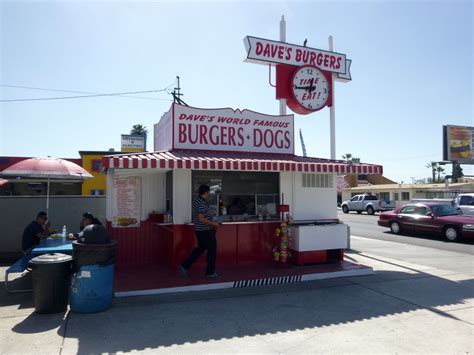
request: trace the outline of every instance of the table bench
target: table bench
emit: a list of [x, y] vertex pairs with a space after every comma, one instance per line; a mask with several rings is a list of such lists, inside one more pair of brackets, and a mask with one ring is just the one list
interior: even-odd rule
[[5, 288], [7, 292], [15, 293], [22, 292], [28, 292], [33, 290], [31, 289], [30, 289], [13, 290], [8, 287], [8, 282], [9, 282], [8, 278], [9, 274], [16, 273], [23, 273], [26, 269], [27, 271], [29, 261], [36, 255], [28, 254], [22, 257], [18, 260], [5, 271]]
[[42, 240], [41, 240], [39, 244], [35, 247], [27, 254], [18, 260], [11, 266], [5, 271], [5, 287], [7, 292], [25, 292], [32, 291], [31, 289], [13, 290], [8, 287], [8, 278], [9, 274], [16, 273], [22, 273], [27, 270], [29, 261], [35, 257], [39, 255], [50, 253], [59, 253], [72, 254], [72, 241], [66, 239], [60, 238], [47, 238]]

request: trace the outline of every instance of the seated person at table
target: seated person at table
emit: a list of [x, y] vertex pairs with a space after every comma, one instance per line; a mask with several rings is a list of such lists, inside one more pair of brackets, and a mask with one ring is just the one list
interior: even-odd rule
[[47, 238], [47, 237], [54, 232], [49, 231], [50, 222], [48, 220], [47, 213], [42, 211], [37, 214], [36, 220], [32, 221], [25, 229], [22, 236], [22, 249], [24, 253], [28, 252], [34, 247], [39, 244], [41, 239]]
[[[83, 215], [83, 217], [80, 223], [80, 231], [82, 231], [86, 225], [93, 224], [102, 225], [102, 223], [95, 217], [89, 212], [85, 212]], [[87, 224], [84, 224], [84, 221], [87, 221]]]
[[77, 239], [78, 242], [86, 244], [102, 244], [110, 242], [110, 238], [106, 230], [97, 218], [96, 218], [90, 213], [84, 213], [81, 223], [82, 228], [81, 232], [69, 235], [70, 239]]

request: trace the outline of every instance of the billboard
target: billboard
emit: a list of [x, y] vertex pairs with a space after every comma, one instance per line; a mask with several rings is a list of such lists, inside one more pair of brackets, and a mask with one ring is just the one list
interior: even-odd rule
[[474, 140], [474, 127], [463, 126], [445, 125], [443, 128], [443, 159], [449, 161], [455, 161], [461, 164], [474, 164], [474, 154], [473, 150]]
[[124, 152], [143, 152], [145, 151], [146, 141], [146, 137], [145, 135], [139, 136], [141, 135], [121, 135], [121, 151]]

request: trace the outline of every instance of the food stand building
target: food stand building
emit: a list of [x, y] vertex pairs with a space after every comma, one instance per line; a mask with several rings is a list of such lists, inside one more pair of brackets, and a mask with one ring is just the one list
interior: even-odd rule
[[[219, 109], [203, 109], [174, 104], [154, 127], [155, 152], [105, 156], [102, 162], [107, 171], [107, 224], [112, 238], [118, 241], [117, 263], [118, 273], [124, 275], [116, 285], [118, 291], [134, 291], [142, 289], [163, 289], [190, 285], [191, 280], [174, 283], [170, 277], [177, 277], [176, 267], [189, 253], [195, 244], [194, 230], [191, 223], [192, 201], [200, 184], [211, 185], [210, 207], [218, 219], [223, 222], [217, 233], [218, 247], [217, 266], [221, 271], [227, 267], [234, 278], [224, 280], [239, 282], [243, 280], [267, 277], [263, 268], [268, 267], [273, 278], [275, 270], [272, 251], [277, 243], [274, 230], [280, 225], [280, 206], [287, 205], [293, 221], [290, 229], [293, 235], [290, 247], [292, 263], [302, 265], [335, 261], [338, 273], [348, 266], [343, 263], [343, 252], [348, 242], [348, 227], [337, 220], [336, 198], [337, 194], [336, 175], [345, 173], [382, 174], [382, 166], [298, 156], [294, 155], [294, 115], [270, 116], [247, 110]], [[166, 284], [155, 284], [144, 281], [138, 282], [135, 270], [154, 270], [161, 275], [168, 275]], [[287, 276], [294, 275], [287, 268], [283, 273]], [[245, 275], [236, 271], [246, 269]]]

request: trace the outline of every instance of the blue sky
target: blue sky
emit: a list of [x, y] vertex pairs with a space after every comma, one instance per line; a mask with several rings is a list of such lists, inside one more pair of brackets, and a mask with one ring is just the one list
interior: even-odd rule
[[[327, 35], [334, 35], [334, 49], [352, 59], [352, 83], [336, 83], [337, 157], [349, 152], [366, 162], [383, 164], [386, 177], [398, 181], [431, 176], [425, 163], [442, 160], [442, 124], [473, 125], [473, 6], [471, 1], [309, 1], [185, 2], [63, 1], [53, 2], [1, 1], [1, 84], [76, 91], [107, 93], [163, 89], [174, 83], [176, 74], [180, 76], [185, 101], [192, 106], [245, 108], [269, 114], [278, 114], [274, 89], [268, 85], [268, 68], [244, 62], [243, 36], [249, 35], [278, 40], [279, 20], [283, 13], [287, 21], [287, 42], [302, 43], [306, 37], [310, 47], [327, 49]], [[151, 129], [172, 102], [170, 96], [164, 92], [139, 95], [150, 99], [111, 97], [63, 100], [0, 103], [0, 155], [78, 157], [78, 150], [120, 149], [120, 134], [127, 133], [133, 124], [140, 123]], [[329, 109], [307, 116], [295, 115], [296, 131], [302, 128], [309, 156], [329, 157]], [[1, 87], [1, 99], [53, 97], [75, 95], [70, 93]], [[465, 174], [474, 174], [473, 167], [464, 166]], [[296, 140], [296, 152], [301, 155], [301, 146]]]

